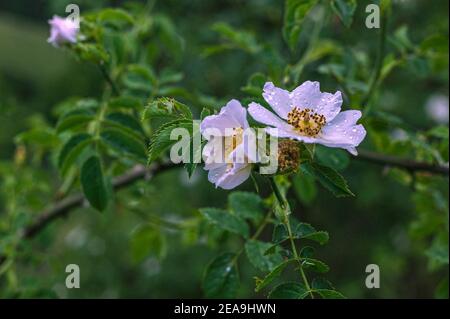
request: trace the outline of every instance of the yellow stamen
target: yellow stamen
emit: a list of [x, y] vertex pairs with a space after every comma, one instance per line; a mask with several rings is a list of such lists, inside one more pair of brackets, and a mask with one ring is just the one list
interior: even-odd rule
[[288, 116], [287, 122], [294, 127], [296, 131], [306, 136], [313, 137], [317, 136], [320, 132], [322, 128], [326, 123], [326, 119], [323, 115], [319, 114], [308, 108], [301, 110], [297, 107], [295, 107], [288, 113], [287, 118]]
[[225, 145], [224, 150], [225, 160], [228, 164], [229, 166], [233, 166], [232, 165], [233, 160], [229, 158], [229, 156], [243, 141], [243, 134], [244, 130], [240, 127], [235, 127], [237, 128], [233, 128], [233, 134], [230, 136], [226, 136], [225, 139]]

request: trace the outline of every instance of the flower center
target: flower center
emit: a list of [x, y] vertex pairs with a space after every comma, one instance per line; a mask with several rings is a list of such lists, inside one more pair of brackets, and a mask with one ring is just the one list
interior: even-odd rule
[[292, 125], [295, 129], [297, 131], [303, 135], [314, 137], [319, 134], [322, 128], [326, 124], [326, 120], [323, 115], [319, 114], [308, 108], [301, 110], [297, 107], [295, 107], [287, 114], [287, 120], [288, 124]]
[[233, 160], [229, 158], [229, 155], [242, 143], [243, 139], [243, 134], [244, 130], [240, 127], [235, 127], [237, 128], [233, 128], [233, 132], [232, 135], [228, 136], [225, 137], [225, 143], [224, 150], [225, 160], [227, 164], [232, 166]]

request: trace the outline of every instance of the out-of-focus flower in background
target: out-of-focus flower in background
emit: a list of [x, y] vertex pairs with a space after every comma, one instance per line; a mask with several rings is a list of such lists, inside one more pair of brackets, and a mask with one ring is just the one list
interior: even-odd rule
[[48, 21], [50, 25], [50, 36], [47, 41], [53, 45], [53, 46], [58, 47], [64, 43], [75, 43], [77, 34], [79, 30], [79, 24], [72, 20], [67, 18], [63, 18], [55, 15], [52, 19]]
[[425, 108], [427, 115], [436, 122], [440, 124], [449, 124], [449, 97], [441, 94], [436, 94], [431, 96], [426, 103]]
[[409, 139], [408, 134], [406, 131], [400, 128], [395, 128], [397, 129], [392, 130], [390, 136], [391, 134], [391, 138], [396, 141], [406, 141]]

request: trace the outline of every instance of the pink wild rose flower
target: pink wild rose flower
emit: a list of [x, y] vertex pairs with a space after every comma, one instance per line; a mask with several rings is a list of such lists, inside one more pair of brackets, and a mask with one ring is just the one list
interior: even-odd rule
[[329, 147], [342, 148], [357, 156], [356, 147], [362, 142], [366, 134], [364, 127], [356, 124], [362, 114], [357, 110], [349, 110], [341, 112], [342, 98], [341, 92], [338, 91], [334, 94], [321, 92], [319, 82], [307, 81], [291, 92], [274, 86], [271, 82], [265, 83], [263, 97], [276, 113], [275, 114], [254, 101], [249, 106], [248, 111], [255, 120], [268, 126], [266, 130], [268, 134], [281, 138], [290, 138], [306, 143], [317, 143]]
[[246, 133], [249, 126], [246, 116], [247, 112], [238, 100], [231, 100], [226, 106], [222, 108], [219, 114], [208, 116], [203, 120], [200, 126], [200, 130], [204, 138], [208, 141], [203, 150], [202, 155], [205, 162], [204, 169], [208, 171], [208, 180], [216, 186], [225, 189], [232, 189], [241, 184], [250, 176], [252, 165], [256, 160], [255, 149], [248, 141]]

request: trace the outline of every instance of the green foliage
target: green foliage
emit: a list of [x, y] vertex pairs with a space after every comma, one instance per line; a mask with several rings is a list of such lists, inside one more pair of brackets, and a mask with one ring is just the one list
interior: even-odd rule
[[[449, 139], [448, 120], [438, 124], [420, 108], [432, 94], [448, 96], [448, 17], [443, 17], [442, 6], [381, 1], [382, 30], [354, 28], [364, 24], [364, 7], [355, 0], [319, 0], [247, 1], [229, 6], [213, 1], [207, 4], [170, 0], [153, 4], [128, 3], [116, 8], [99, 8], [103, 2], [90, 2], [83, 14], [78, 42], [61, 44], [59, 57], [74, 56], [78, 66], [60, 66], [49, 45], [44, 54], [30, 38], [36, 33], [42, 45], [44, 37], [37, 28], [12, 37], [22, 24], [6, 27], [0, 21], [0, 71], [0, 297], [84, 297], [115, 296], [198, 297], [202, 268], [204, 297], [216, 298], [253, 297], [252, 291], [274, 298], [345, 298], [330, 282], [320, 276], [330, 271], [338, 287], [350, 297], [448, 297], [448, 183]], [[189, 179], [175, 171], [162, 174], [156, 168], [166, 171], [169, 148], [179, 141], [170, 138], [175, 127], [189, 132], [189, 159], [199, 157], [203, 147], [194, 149], [194, 140], [201, 135], [193, 120], [213, 115], [231, 98], [238, 98], [246, 108], [251, 100], [269, 107], [261, 95], [264, 84], [269, 81], [290, 90], [307, 80], [320, 81], [322, 91], [343, 91], [343, 109], [361, 109], [363, 116], [361, 122], [369, 133], [361, 147], [363, 156], [352, 157], [343, 149], [300, 143], [300, 166], [291, 175], [275, 176], [270, 183], [257, 174], [256, 164], [252, 172], [253, 185], [249, 182], [233, 193], [213, 189], [195, 163], [183, 163]], [[79, 197], [80, 190], [92, 208], [108, 214], [77, 214], [52, 227], [35, 230], [36, 225], [49, 223], [70, 210], [51, 216], [52, 209]], [[74, 259], [82, 261], [87, 289], [61, 293], [59, 270]], [[367, 291], [357, 274], [362, 272], [361, 263], [354, 260], [374, 260], [382, 266], [385, 290]], [[24, 67], [26, 53], [10, 50], [23, 42], [33, 49], [30, 67]], [[339, 231], [327, 247], [329, 233], [311, 226], [310, 221]], [[358, 245], [349, 249], [346, 234], [351, 232]], [[380, 157], [371, 160], [381, 168], [362, 162], [370, 158], [368, 149]], [[70, 76], [45, 78], [60, 68]], [[48, 108], [64, 96], [73, 96], [56, 105], [52, 112]], [[415, 278], [405, 290], [404, 274]], [[244, 279], [239, 276], [255, 276], [255, 285]], [[339, 267], [331, 269], [321, 258]], [[180, 276], [180, 264], [188, 266]], [[250, 126], [261, 126], [249, 118]], [[56, 9], [60, 1], [50, 1]], [[35, 78], [22, 78], [30, 72]], [[75, 210], [83, 212], [88, 204]], [[13, 46], [7, 45], [11, 34]]]
[[137, 139], [133, 135], [128, 133], [127, 130], [116, 128], [110, 128], [108, 129], [104, 129], [100, 134], [102, 141], [116, 151], [123, 154], [132, 156], [141, 161], [145, 163], [146, 157], [145, 146], [142, 140]]
[[315, 241], [322, 245], [327, 243], [329, 239], [329, 236], [327, 232], [323, 231], [316, 231], [315, 228], [308, 224], [304, 223], [299, 223], [295, 229], [294, 232], [294, 236], [300, 239], [306, 239], [310, 240]]
[[268, 297], [271, 299], [302, 299], [306, 298], [309, 294], [308, 290], [306, 289], [304, 285], [297, 283], [293, 282], [289, 282], [287, 283], [283, 283], [277, 286], [270, 292]]
[[58, 167], [64, 176], [68, 169], [72, 166], [81, 153], [89, 144], [93, 142], [92, 137], [88, 134], [84, 133], [80, 133], [72, 136], [64, 145], [61, 150], [59, 154], [58, 161]]
[[228, 231], [244, 236], [245, 238], [249, 237], [249, 229], [247, 223], [241, 218], [232, 214], [225, 210], [214, 208], [201, 208], [200, 212], [209, 222], [222, 229]]
[[353, 20], [353, 16], [357, 7], [357, 1], [355, 0], [333, 0], [332, 2], [331, 0], [331, 5], [334, 11], [339, 17], [345, 26], [348, 28], [351, 26]]
[[315, 163], [305, 163], [301, 165], [301, 169], [303, 173], [313, 177], [319, 181], [319, 183], [330, 191], [337, 197], [354, 196], [343, 176], [336, 171], [332, 168]]
[[160, 230], [156, 228], [152, 225], [142, 225], [137, 229], [133, 232], [132, 237], [130, 243], [131, 249], [131, 253], [133, 261], [137, 263], [142, 261], [146, 258], [150, 256], [155, 256], [158, 258], [162, 258], [166, 255], [167, 245], [165, 236], [161, 232]]
[[233, 298], [236, 296], [239, 286], [239, 276], [235, 264], [235, 255], [230, 253], [225, 253], [216, 258], [210, 263], [206, 269], [203, 280], [203, 288], [205, 292], [205, 296], [209, 298]]
[[87, 199], [92, 207], [100, 211], [104, 211], [107, 207], [109, 198], [108, 191], [100, 160], [97, 156], [92, 156], [85, 161], [81, 169], [80, 178], [81, 183], [83, 191]]
[[223, 39], [223, 44], [206, 47], [203, 53], [204, 56], [208, 56], [222, 52], [222, 51], [236, 49], [242, 50], [250, 54], [254, 54], [259, 53], [262, 49], [258, 42], [253, 34], [245, 31], [238, 30], [225, 23], [220, 22], [213, 25], [212, 30], [218, 33]]
[[264, 206], [261, 198], [257, 195], [253, 193], [247, 192], [232, 192], [228, 198], [229, 202], [229, 206], [231, 210], [235, 215], [240, 217], [244, 219], [251, 219], [256, 222], [260, 221], [263, 216]]
[[[293, 238], [300, 239], [306, 239], [317, 242], [322, 245], [326, 244], [328, 242], [329, 236], [327, 232], [323, 231], [316, 231], [316, 229], [309, 224], [305, 223], [299, 223], [294, 229], [292, 234]], [[272, 241], [277, 244], [279, 244], [285, 241], [290, 237], [286, 228], [285, 224], [277, 224], [274, 230], [272, 237]]]
[[255, 291], [257, 292], [261, 290], [267, 286], [280, 276], [284, 270], [288, 265], [289, 264], [294, 262], [296, 260], [291, 259], [287, 260], [286, 260], [279, 264], [275, 267], [262, 279], [256, 278], [256, 286]]
[[314, 200], [317, 196], [317, 189], [314, 177], [300, 173], [295, 174], [292, 179], [294, 189], [297, 196], [299, 200], [303, 203], [307, 205], [311, 205]]
[[295, 48], [298, 42], [300, 34], [302, 30], [303, 23], [305, 18], [310, 11], [316, 4], [319, 1], [315, 0], [286, 0], [284, 18], [283, 35], [290, 48], [293, 49]]
[[271, 271], [274, 267], [282, 262], [282, 256], [276, 253], [268, 255], [265, 255], [265, 252], [271, 247], [271, 243], [266, 243], [256, 240], [248, 240], [245, 245], [246, 253], [249, 260], [256, 268], [264, 272]]

